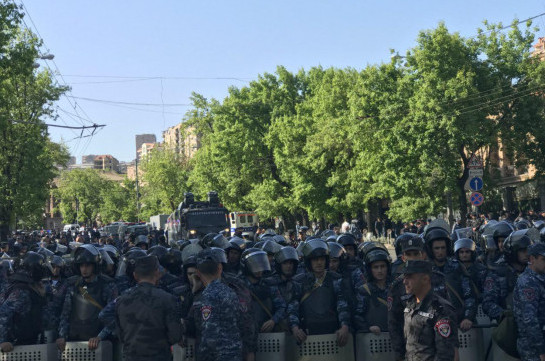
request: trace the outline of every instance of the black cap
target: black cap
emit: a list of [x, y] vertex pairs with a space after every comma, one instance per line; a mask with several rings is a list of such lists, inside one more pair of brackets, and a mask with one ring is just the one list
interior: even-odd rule
[[432, 272], [432, 265], [430, 262], [422, 260], [408, 260], [405, 264], [405, 269], [403, 270], [403, 274], [409, 274], [420, 273], [431, 274]]
[[150, 255], [136, 259], [135, 266], [135, 272], [143, 272], [145, 273], [154, 271], [159, 269], [159, 263], [157, 257], [153, 255]]
[[545, 256], [545, 244], [543, 243], [537, 243], [528, 247], [528, 255], [531, 256], [536, 256], [540, 255]]

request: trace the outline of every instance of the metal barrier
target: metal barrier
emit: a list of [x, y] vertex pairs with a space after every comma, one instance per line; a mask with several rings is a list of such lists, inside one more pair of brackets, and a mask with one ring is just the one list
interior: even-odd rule
[[382, 332], [379, 336], [372, 333], [360, 333], [356, 334], [356, 361], [369, 361], [373, 360], [388, 361], [395, 361], [395, 355], [392, 348], [390, 337], [388, 332]]
[[353, 338], [350, 336], [346, 346], [340, 347], [337, 345], [336, 334], [329, 334], [325, 335], [318, 335], [308, 336], [305, 342], [298, 346], [295, 360], [300, 361], [348, 361], [355, 360], [354, 353]]
[[459, 350], [459, 359], [466, 361], [479, 361], [483, 360], [485, 351], [484, 347], [482, 329], [477, 328], [473, 328], [465, 332], [458, 330]]
[[108, 341], [101, 341], [97, 349], [95, 350], [90, 350], [88, 347], [88, 342], [67, 342], [66, 345], [65, 351], [61, 353], [60, 350], [58, 360], [65, 361], [112, 361], [113, 357], [113, 350], [112, 343]]
[[6, 353], [0, 353], [0, 361], [53, 361], [58, 359], [57, 348], [56, 344], [43, 344], [41, 345], [35, 345], [15, 346], [13, 351]]
[[293, 360], [295, 356], [296, 343], [294, 338], [283, 332], [279, 333], [260, 333], [258, 336], [258, 343], [257, 347], [256, 360], [261, 361]]
[[182, 348], [182, 347], [178, 345], [174, 345], [172, 348], [173, 356], [173, 361], [195, 361], [195, 339], [189, 337], [186, 341], [186, 346]]

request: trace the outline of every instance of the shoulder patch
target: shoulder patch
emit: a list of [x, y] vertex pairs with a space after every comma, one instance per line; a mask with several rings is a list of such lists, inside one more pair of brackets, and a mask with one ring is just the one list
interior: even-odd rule
[[484, 284], [483, 288], [486, 290], [491, 290], [494, 286], [494, 280], [491, 278], [487, 278]]
[[387, 305], [388, 311], [391, 311], [393, 301], [393, 297], [389, 296], [387, 299]]
[[212, 307], [210, 306], [202, 306], [201, 309], [201, 313], [203, 321], [207, 321], [210, 317], [212, 313]]
[[522, 289], [522, 294], [525, 300], [530, 302], [535, 300], [535, 290], [532, 288], [526, 288]]
[[447, 319], [441, 319], [435, 324], [435, 328], [440, 335], [445, 338], [448, 338], [451, 334], [451, 328], [450, 321]]

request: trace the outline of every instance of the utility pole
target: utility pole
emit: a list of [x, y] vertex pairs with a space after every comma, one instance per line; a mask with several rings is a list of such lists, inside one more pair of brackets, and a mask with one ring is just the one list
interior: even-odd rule
[[135, 167], [135, 171], [136, 175], [135, 174], [136, 184], [136, 203], [137, 217], [137, 221], [140, 222], [139, 214], [140, 208], [139, 200], [140, 196], [139, 189], [139, 181], [138, 162], [138, 149], [136, 149]]

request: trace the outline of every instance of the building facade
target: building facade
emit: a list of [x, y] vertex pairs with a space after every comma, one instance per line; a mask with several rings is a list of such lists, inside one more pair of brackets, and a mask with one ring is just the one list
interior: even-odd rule
[[164, 147], [173, 151], [178, 154], [182, 154], [188, 159], [192, 158], [201, 146], [200, 135], [196, 133], [195, 128], [184, 123], [180, 123], [169, 128], [163, 132]]

